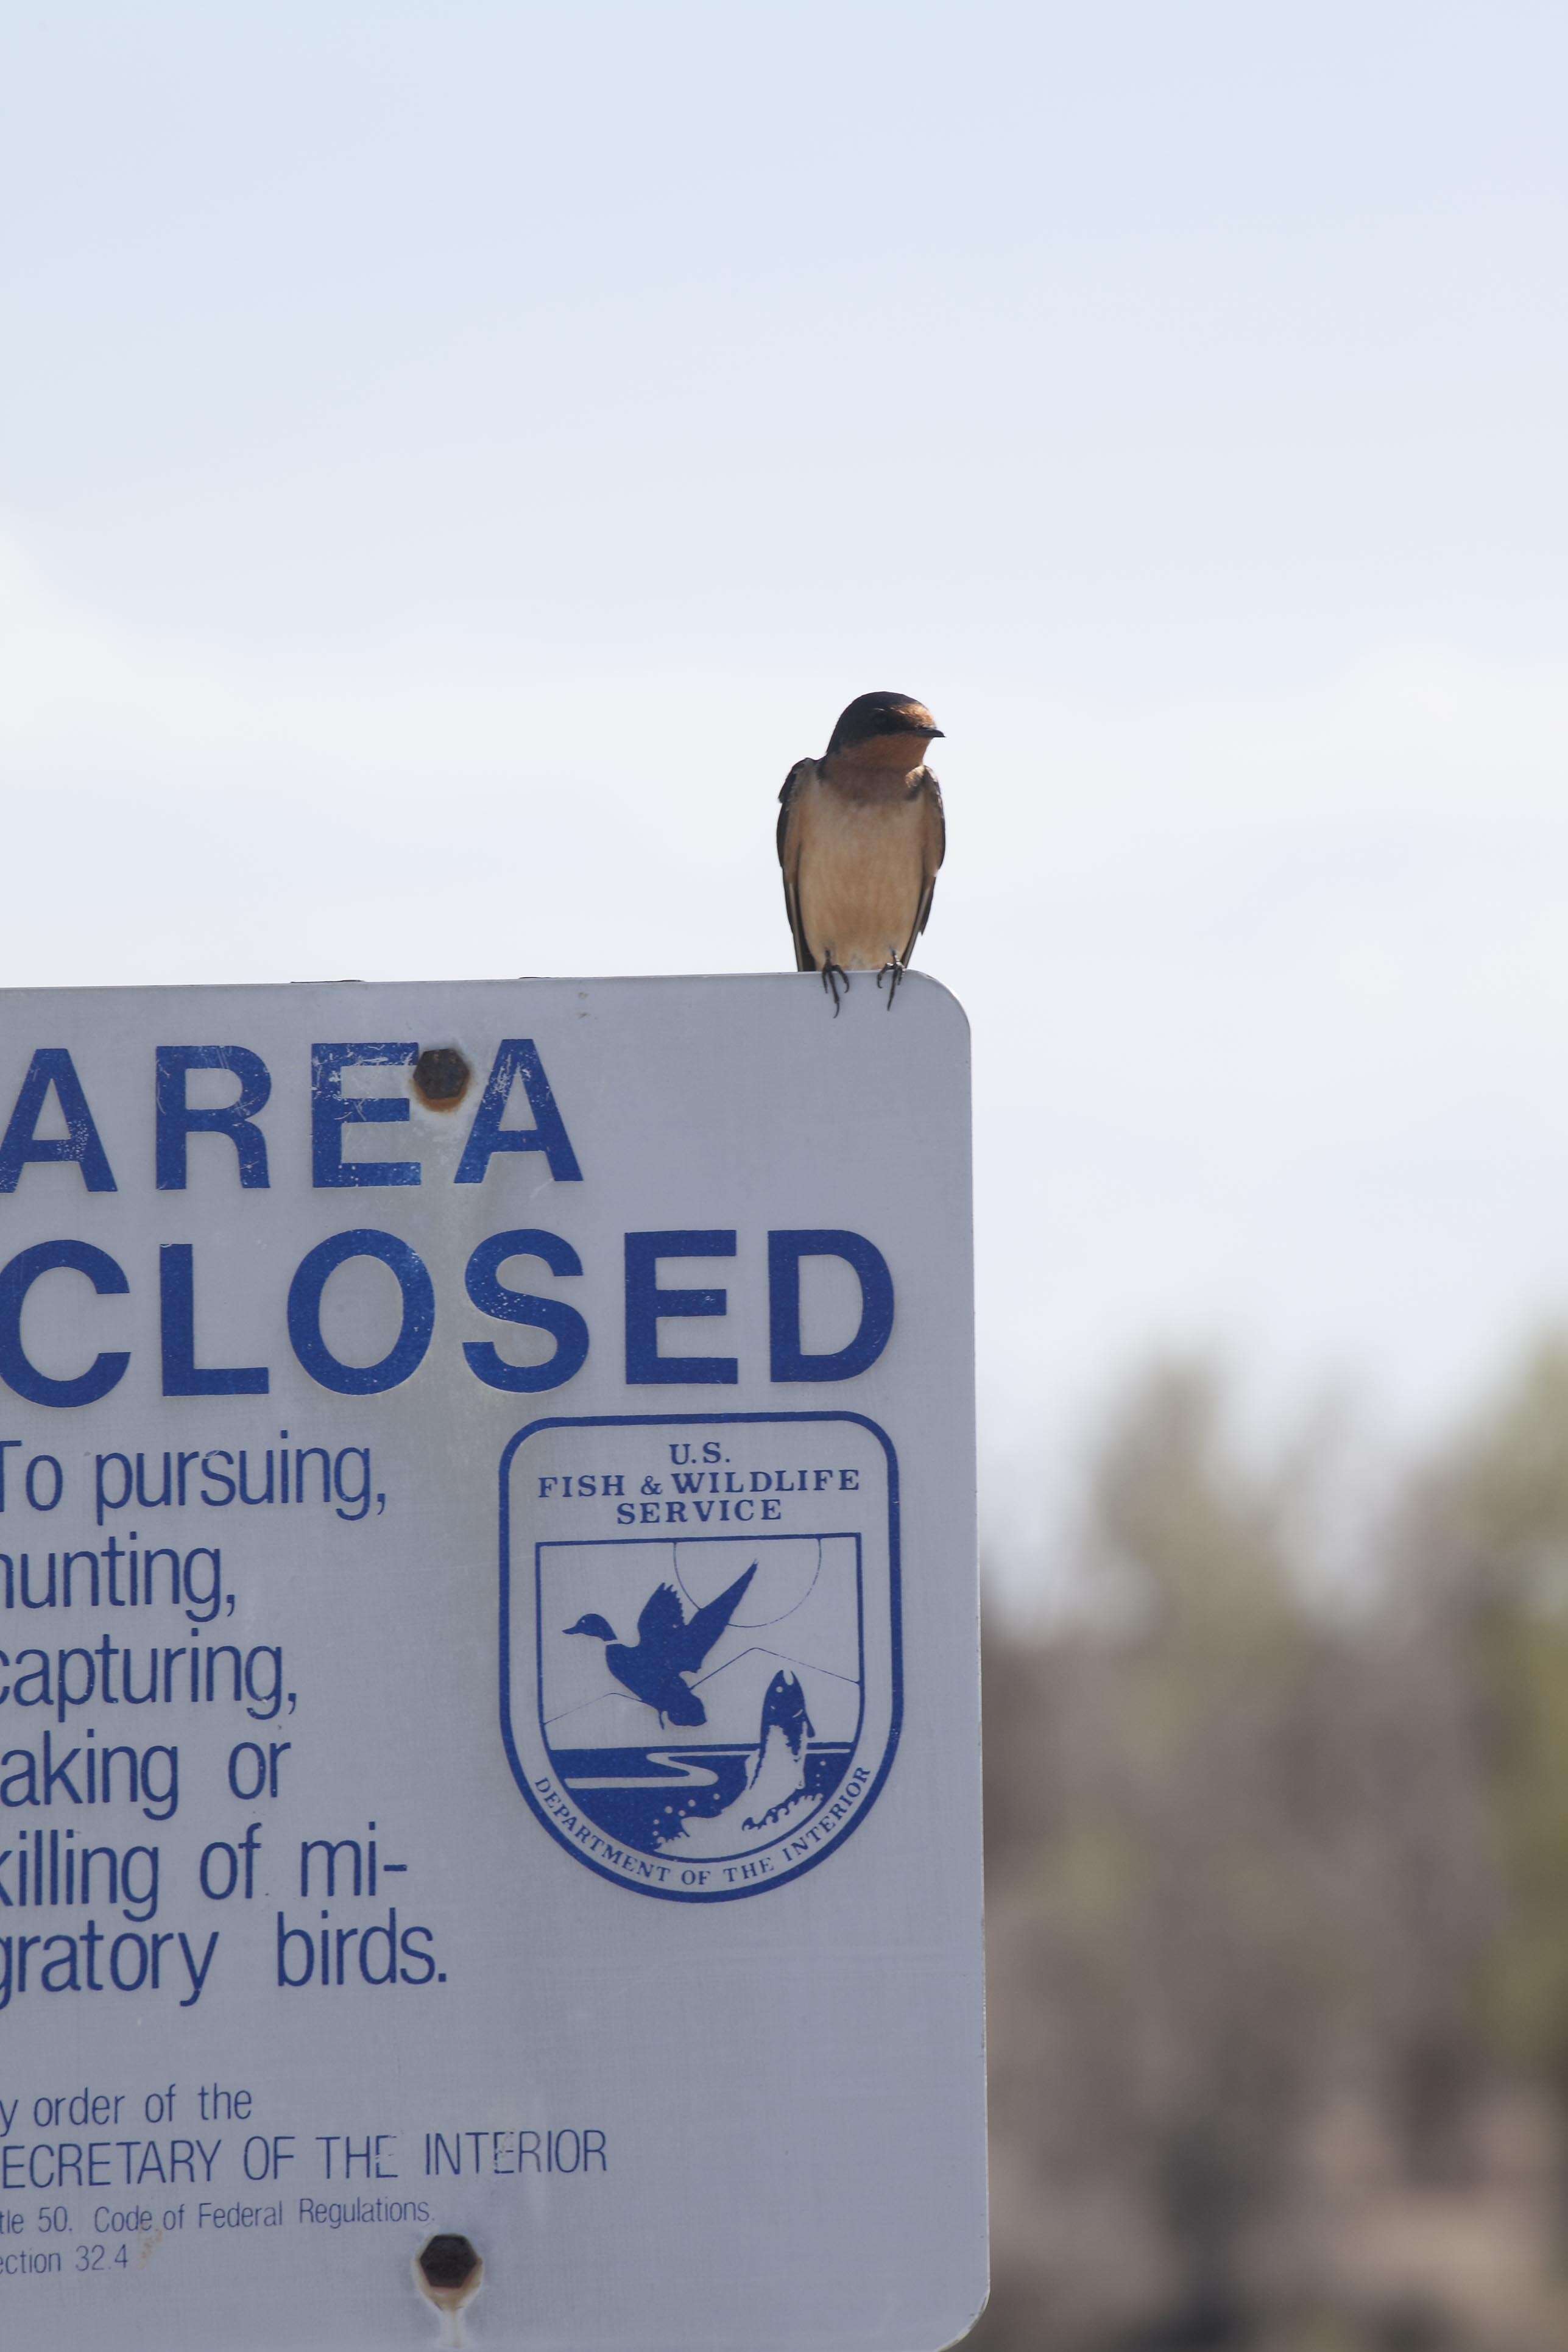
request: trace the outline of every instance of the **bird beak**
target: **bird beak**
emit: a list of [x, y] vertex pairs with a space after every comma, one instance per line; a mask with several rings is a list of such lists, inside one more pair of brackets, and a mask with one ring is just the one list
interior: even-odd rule
[[[929, 736], [931, 740], [942, 740], [945, 731], [934, 727], [929, 730]], [[921, 731], [927, 732], [923, 728]]]

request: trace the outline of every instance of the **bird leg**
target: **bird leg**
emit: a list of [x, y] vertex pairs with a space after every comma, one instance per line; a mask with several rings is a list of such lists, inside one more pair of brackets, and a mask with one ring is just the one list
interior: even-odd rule
[[844, 992], [847, 993], [849, 983], [848, 976], [842, 967], [830, 960], [825, 961], [821, 969], [824, 988], [832, 995], [835, 1017], [838, 1014], [840, 1003], [838, 982], [842, 981]]
[[887, 1009], [890, 1012], [899, 984], [907, 969], [903, 961], [894, 955], [877, 973], [877, 985], [880, 991], [884, 978], [890, 973], [891, 977], [887, 998]]

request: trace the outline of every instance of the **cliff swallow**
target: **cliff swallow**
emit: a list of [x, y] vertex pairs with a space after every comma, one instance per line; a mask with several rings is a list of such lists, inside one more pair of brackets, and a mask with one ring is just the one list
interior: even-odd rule
[[800, 761], [792, 768], [781, 792], [777, 845], [798, 971], [818, 971], [838, 1011], [840, 981], [847, 990], [851, 971], [875, 971], [879, 987], [889, 978], [889, 1008], [927, 919], [945, 847], [944, 813], [938, 781], [923, 763], [928, 745], [942, 734], [926, 708], [904, 694], [882, 691], [859, 696], [841, 713], [823, 757]]

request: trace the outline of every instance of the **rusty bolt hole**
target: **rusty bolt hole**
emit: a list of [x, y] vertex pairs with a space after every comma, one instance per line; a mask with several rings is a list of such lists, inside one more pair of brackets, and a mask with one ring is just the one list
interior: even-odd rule
[[460, 1050], [453, 1046], [423, 1049], [414, 1067], [413, 1079], [414, 1089], [428, 1108], [444, 1111], [454, 1108], [467, 1093], [472, 1078], [472, 1067]]
[[417, 2254], [416, 2267], [432, 2299], [457, 2301], [477, 2287], [482, 2266], [481, 2259], [470, 2240], [463, 2234], [442, 2233], [432, 2236]]

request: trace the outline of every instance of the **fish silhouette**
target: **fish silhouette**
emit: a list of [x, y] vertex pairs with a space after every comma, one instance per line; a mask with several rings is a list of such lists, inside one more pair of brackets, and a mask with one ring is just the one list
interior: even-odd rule
[[775, 1672], [764, 1696], [761, 1717], [757, 1754], [748, 1775], [745, 1797], [731, 1811], [740, 1811], [742, 1830], [757, 1832], [793, 1817], [800, 1807], [813, 1802], [806, 1774], [806, 1744], [815, 1735], [799, 1679], [792, 1671]]
[[816, 1735], [807, 1712], [804, 1692], [796, 1675], [785, 1669], [774, 1673], [764, 1696], [759, 1729], [758, 1759], [759, 1768], [766, 1752], [771, 1733], [778, 1732], [793, 1760], [798, 1761], [808, 1739]]
[[606, 1666], [621, 1685], [658, 1714], [659, 1719], [687, 1727], [706, 1723], [706, 1708], [682, 1677], [697, 1670], [723, 1633], [757, 1570], [755, 1561], [734, 1582], [688, 1619], [676, 1589], [667, 1582], [658, 1586], [642, 1607], [637, 1624], [638, 1640], [635, 1645], [619, 1642], [613, 1626], [600, 1614], [589, 1612], [563, 1632], [604, 1640]]

